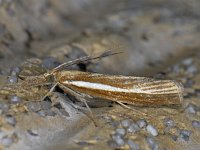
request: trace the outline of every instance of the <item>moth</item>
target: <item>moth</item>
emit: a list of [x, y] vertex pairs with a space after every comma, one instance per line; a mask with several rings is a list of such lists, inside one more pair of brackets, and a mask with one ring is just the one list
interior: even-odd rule
[[49, 93], [58, 85], [65, 93], [75, 96], [79, 100], [85, 103], [88, 108], [87, 101], [93, 98], [103, 99], [112, 101], [120, 103], [124, 103], [133, 105], [138, 106], [144, 106], [179, 105], [183, 102], [183, 89], [182, 85], [178, 82], [173, 80], [157, 80], [153, 78], [141, 77], [130, 76], [114, 75], [109, 75], [87, 72], [76, 71], [70, 70], [63, 70], [63, 67], [65, 67], [86, 61], [106, 57], [117, 53], [110, 53], [110, 51], [106, 51], [100, 55], [96, 57], [92, 57], [88, 56], [81, 58], [62, 64], [51, 71], [41, 76], [44, 79], [49, 82], [55, 83]]

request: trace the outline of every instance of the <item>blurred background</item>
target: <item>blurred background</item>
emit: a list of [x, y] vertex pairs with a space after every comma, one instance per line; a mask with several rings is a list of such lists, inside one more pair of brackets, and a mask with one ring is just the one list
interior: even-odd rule
[[123, 55], [109, 58], [113, 60], [93, 71], [98, 71], [117, 74], [142, 74], [159, 72], [161, 68], [180, 59], [179, 58], [199, 50], [199, 40], [200, 24], [199, 20], [200, 14], [199, 10], [200, 4], [199, 0], [152, 0], [148, 1], [144, 0], [105, 0], [100, 1], [96, 0], [43, 0], [39, 1], [29, 0], [20, 0], [16, 1], [8, 0], [0, 0], [0, 71], [4, 74], [9, 67], [22, 62], [28, 58], [36, 57], [43, 58], [51, 56], [62, 62], [68, 60], [63, 56], [73, 50], [76, 51], [83, 51], [88, 54], [109, 49], [117, 45], [124, 47], [119, 50], [126, 52]]

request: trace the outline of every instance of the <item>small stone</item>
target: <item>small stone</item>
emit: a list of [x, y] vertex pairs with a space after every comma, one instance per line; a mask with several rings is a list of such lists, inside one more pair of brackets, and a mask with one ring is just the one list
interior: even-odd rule
[[4, 131], [0, 130], [0, 139], [1, 139], [7, 135]]
[[13, 67], [10, 72], [10, 75], [13, 76], [17, 76], [20, 72], [21, 71], [19, 67]]
[[151, 125], [147, 125], [146, 129], [151, 135], [156, 136], [158, 135], [158, 132], [155, 127]]
[[45, 117], [46, 115], [45, 111], [41, 110], [37, 112], [38, 115], [42, 117]]
[[181, 130], [180, 133], [180, 138], [185, 141], [189, 141], [190, 136], [192, 132], [188, 130]]
[[174, 127], [175, 125], [175, 124], [173, 120], [169, 118], [165, 118], [164, 121], [164, 125], [167, 127]]
[[46, 58], [42, 61], [42, 67], [43, 67], [47, 69], [52, 69], [58, 66], [59, 65], [61, 64], [54, 58], [52, 57], [48, 57]]
[[177, 135], [172, 135], [171, 138], [175, 141], [177, 141], [178, 137]]
[[51, 109], [52, 105], [51, 102], [47, 101], [42, 101], [41, 104], [41, 109], [46, 110]]
[[35, 131], [29, 129], [29, 130], [26, 131], [32, 136], [38, 136], [38, 133]]
[[127, 131], [130, 133], [135, 133], [140, 130], [139, 126], [137, 125], [139, 124], [133, 123], [128, 127]]
[[54, 111], [50, 110], [46, 110], [45, 114], [48, 116], [55, 116], [56, 114]]
[[137, 121], [138, 126], [141, 128], [148, 126], [147, 125], [147, 124], [146, 120], [142, 119], [141, 119]]
[[21, 102], [21, 98], [15, 95], [16, 96], [12, 96], [10, 99], [11, 103], [16, 104]]
[[188, 105], [185, 110], [187, 112], [192, 114], [196, 114], [197, 112], [198, 110], [199, 112], [199, 107], [191, 103], [189, 104]]
[[36, 112], [40, 110], [41, 110], [41, 106], [39, 102], [32, 102], [28, 103], [28, 109], [29, 109], [34, 112]]
[[189, 66], [186, 71], [188, 73], [192, 74], [196, 74], [198, 71], [197, 67], [193, 65], [194, 66]]
[[183, 59], [182, 64], [186, 66], [190, 66], [193, 62], [193, 59], [192, 58], [188, 58], [184, 60]]
[[126, 119], [122, 121], [121, 122], [122, 127], [125, 127], [126, 128], [130, 126], [131, 122], [131, 120], [130, 119]]
[[15, 76], [9, 76], [8, 78], [8, 82], [11, 83], [17, 83], [18, 82], [18, 78]]
[[4, 137], [1, 141], [2, 144], [6, 147], [12, 146], [11, 145], [13, 142], [12, 138], [8, 137]]
[[187, 88], [191, 88], [194, 84], [195, 82], [193, 80], [189, 79], [188, 78], [184, 84], [184, 87]]
[[104, 118], [107, 123], [111, 123], [113, 119], [112, 118], [111, 116], [105, 115], [103, 116], [103, 120]]
[[126, 130], [123, 128], [119, 128], [117, 129], [116, 130], [116, 134], [121, 135], [119, 136], [124, 136], [126, 134]]
[[10, 108], [9, 107], [8, 105], [4, 103], [0, 103], [0, 109], [5, 112], [6, 111]]
[[200, 128], [200, 121], [194, 120], [192, 122], [192, 126], [196, 128]]
[[155, 140], [155, 139], [151, 137], [147, 137], [146, 139], [147, 143], [152, 150], [158, 150], [159, 149], [158, 145]]
[[133, 141], [129, 139], [127, 142], [127, 143], [129, 146], [130, 150], [139, 150], [140, 149], [138, 144]]
[[119, 135], [115, 134], [112, 136], [113, 142], [114, 140], [116, 144], [120, 146], [123, 146], [125, 144], [124, 139], [121, 139], [123, 138]]
[[15, 126], [16, 122], [16, 120], [13, 116], [9, 115], [6, 115], [5, 117], [5, 121], [9, 124], [13, 126]]
[[176, 73], [179, 73], [180, 69], [180, 67], [177, 63], [177, 65], [175, 65], [172, 67], [172, 71]]

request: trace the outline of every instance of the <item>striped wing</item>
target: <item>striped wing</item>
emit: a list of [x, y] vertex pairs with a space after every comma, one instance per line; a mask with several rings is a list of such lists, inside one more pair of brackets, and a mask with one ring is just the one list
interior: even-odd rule
[[116, 101], [135, 105], [140, 106], [147, 106], [154, 105], [152, 106], [163, 105], [174, 105], [181, 104], [182, 100], [182, 94], [183, 90], [181, 85], [178, 82], [170, 80], [157, 80], [150, 78], [143, 77], [123, 76], [114, 76], [98, 74], [90, 73], [75, 71], [64, 71], [56, 74], [56, 78], [61, 84], [66, 86], [77, 92], [84, 93], [93, 97], [107, 99], [112, 101]]

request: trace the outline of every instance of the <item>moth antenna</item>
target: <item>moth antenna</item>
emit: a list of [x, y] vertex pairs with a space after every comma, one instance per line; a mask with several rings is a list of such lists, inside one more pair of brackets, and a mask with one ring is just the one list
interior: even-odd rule
[[86, 62], [92, 60], [99, 59], [110, 56], [122, 53], [124, 52], [113, 52], [112, 53], [113, 49], [110, 50], [107, 50], [100, 54], [97, 54], [97, 56], [86, 56], [70, 61], [64, 63], [54, 68], [51, 72], [51, 74], [63, 69], [63, 67], [68, 67], [79, 63]]

